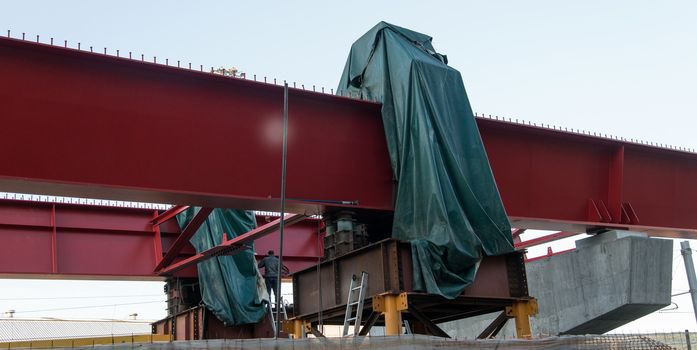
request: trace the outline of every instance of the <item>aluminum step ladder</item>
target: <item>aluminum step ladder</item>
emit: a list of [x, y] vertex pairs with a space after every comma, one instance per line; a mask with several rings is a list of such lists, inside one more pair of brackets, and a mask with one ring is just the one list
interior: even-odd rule
[[[273, 329], [273, 330], [275, 334], [276, 328], [276, 323], [275, 314], [276, 308], [273, 307], [274, 303], [273, 304], [270, 300], [268, 304], [268, 309]], [[287, 311], [287, 307], [288, 303], [281, 297], [280, 302], [282, 308], [281, 313], [284, 321], [288, 319]]]
[[404, 321], [403, 319], [403, 323], [404, 329], [405, 329], [404, 334], [408, 335], [412, 335], [411, 328], [409, 321], [405, 319]]
[[[348, 294], [347, 304], [343, 328], [343, 336], [349, 336], [349, 327], [353, 321], [354, 330], [354, 336], [358, 335], [360, 330], [365, 294], [367, 289], [368, 279], [368, 272], [361, 272], [360, 282], [357, 283], [357, 279], [356, 275], [353, 275], [351, 281]], [[354, 305], [356, 310], [354, 317], [353, 315]]]

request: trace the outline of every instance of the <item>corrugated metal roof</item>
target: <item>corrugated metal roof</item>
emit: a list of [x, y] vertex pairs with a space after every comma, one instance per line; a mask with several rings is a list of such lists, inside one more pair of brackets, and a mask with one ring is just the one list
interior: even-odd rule
[[32, 340], [49, 339], [76, 338], [95, 337], [117, 335], [150, 334], [152, 329], [150, 323], [143, 321], [99, 320], [73, 320], [51, 319], [32, 319], [0, 318], [0, 342]]

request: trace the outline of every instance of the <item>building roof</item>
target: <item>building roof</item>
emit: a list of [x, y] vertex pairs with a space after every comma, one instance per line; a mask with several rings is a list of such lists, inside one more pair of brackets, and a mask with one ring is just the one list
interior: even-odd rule
[[0, 342], [52, 339], [75, 338], [98, 337], [117, 335], [129, 335], [150, 334], [152, 330], [150, 323], [146, 321], [104, 320], [81, 320], [43, 319], [0, 318]]

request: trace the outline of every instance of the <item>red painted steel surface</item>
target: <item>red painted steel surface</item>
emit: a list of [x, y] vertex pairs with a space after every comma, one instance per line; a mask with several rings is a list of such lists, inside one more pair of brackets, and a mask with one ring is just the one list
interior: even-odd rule
[[196, 265], [201, 262], [214, 257], [224, 255], [234, 255], [248, 248], [258, 238], [266, 236], [278, 230], [282, 220], [285, 225], [290, 226], [305, 219], [307, 216], [300, 214], [288, 214], [283, 219], [279, 218], [273, 221], [260, 226], [240, 235], [228, 240], [226, 239], [218, 245], [205, 250], [192, 256], [175, 263], [163, 266], [159, 265], [156, 268], [157, 273], [161, 275], [171, 275], [189, 266]]
[[[112, 279], [161, 279], [154, 271], [157, 263], [157, 248], [156, 235], [151, 224], [154, 210], [72, 204], [6, 200], [0, 200], [0, 277], [29, 277], [44, 278], [48, 277], [81, 278], [94, 277]], [[293, 271], [306, 268], [316, 263], [322, 247], [318, 245], [316, 220], [306, 220], [286, 228], [284, 243], [284, 263]], [[163, 252], [167, 252], [180, 232], [175, 220], [170, 220], [159, 225]], [[257, 256], [262, 256], [270, 249], [278, 249], [278, 233], [274, 232], [254, 242]], [[196, 268], [188, 268], [174, 274], [181, 277], [196, 277]], [[196, 253], [188, 243], [182, 250], [180, 260]], [[265, 222], [265, 217], [258, 217], [259, 222]], [[55, 244], [51, 243], [55, 231]]]
[[[0, 191], [7, 191], [254, 209], [274, 209], [278, 206], [280, 158], [281, 88], [276, 86], [10, 40], [0, 38], [0, 116], [4, 133], [0, 140], [0, 171]], [[690, 153], [482, 118], [477, 121], [504, 204], [514, 227], [550, 229], [580, 232], [602, 228], [634, 229], [665, 237], [697, 238], [697, 155]], [[154, 212], [150, 210], [0, 200], [0, 276], [131, 278], [160, 278], [153, 271], [163, 253], [168, 252], [180, 231], [172, 219], [153, 229]], [[393, 187], [378, 105], [336, 97], [291, 90], [287, 197], [296, 198], [291, 208], [317, 210], [315, 200], [358, 201], [359, 208], [391, 210]], [[287, 227], [284, 262], [294, 272], [315, 264], [323, 251], [316, 221], [307, 221]], [[256, 255], [278, 248], [277, 233], [255, 240]], [[520, 243], [520, 247], [571, 235], [562, 233]], [[174, 263], [195, 254], [188, 243]], [[180, 276], [196, 276], [192, 267], [178, 272]], [[564, 252], [550, 252], [543, 258]]]
[[[155, 64], [4, 38], [0, 38], [0, 111], [4, 131], [0, 148], [14, 152], [0, 152], [0, 190], [11, 192], [39, 192], [93, 198], [129, 199], [137, 201], [264, 210], [276, 210], [279, 204], [280, 184], [283, 87]], [[289, 95], [287, 197], [293, 199], [290, 208], [306, 207], [316, 213], [317, 201], [359, 201], [361, 208], [391, 209], [391, 174], [378, 104], [291, 88]]]
[[[291, 272], [299, 271], [313, 265], [317, 264], [324, 251], [323, 239], [318, 226], [319, 220], [307, 219], [303, 221], [289, 226], [284, 227], [284, 265], [288, 267]], [[256, 239], [254, 242], [255, 253], [258, 259], [263, 258], [269, 250], [274, 250], [278, 255], [279, 247], [279, 235], [277, 231], [273, 233]], [[277, 218], [275, 217], [265, 218], [263, 217], [257, 217], [258, 225], [260, 226]]]
[[[103, 207], [83, 205], [2, 200], [0, 206], [0, 274], [25, 275], [50, 274], [76, 277], [91, 276], [142, 278], [151, 278], [155, 260], [154, 233], [148, 222], [152, 219], [152, 211], [127, 208]], [[163, 242], [165, 246], [171, 243], [179, 231], [174, 222], [160, 225]], [[52, 235], [55, 230], [55, 244], [52, 246]], [[56, 266], [51, 266], [54, 259]]]
[[[159, 270], [173, 262], [180, 254], [184, 247], [190, 245], [189, 240], [195, 235], [198, 230], [206, 221], [213, 209], [214, 208], [202, 207], [194, 216], [192, 220], [187, 225], [176, 239], [171, 245], [164, 256], [158, 262], [154, 270]], [[164, 215], [168, 215], [171, 213], [165, 212]]]
[[[266, 209], [272, 209], [278, 204], [280, 157], [281, 87], [255, 82], [2, 38], [0, 42], [0, 111], [6, 132], [0, 140], [0, 147], [14, 151], [0, 153], [0, 190], [88, 197]], [[697, 154], [508, 122], [478, 118], [478, 124], [506, 210], [514, 227], [582, 232], [602, 228], [634, 229], [666, 237], [697, 237]], [[288, 194], [295, 210], [316, 209], [313, 200], [358, 201], [358, 208], [391, 210], [393, 187], [378, 104], [291, 89], [288, 170]], [[157, 148], [165, 156], [153, 157], [150, 148]]]
[[153, 226], [158, 226], [162, 223], [175, 218], [176, 216], [189, 208], [189, 206], [176, 205], [171, 207], [163, 213], [156, 213], [152, 221]]
[[534, 261], [552, 257], [553, 256], [563, 254], [570, 252], [575, 251], [575, 248], [554, 252], [552, 251], [551, 247], [548, 247], [547, 252], [545, 255], [535, 257], [531, 258], [525, 258], [525, 263], [532, 262]]
[[523, 249], [538, 245], [555, 241], [579, 235], [583, 233], [559, 231], [555, 233], [531, 239], [524, 241], [514, 242], [515, 249]]
[[[478, 124], [504, 205], [514, 227], [582, 232], [599, 228], [615, 228], [640, 230], [655, 236], [697, 238], [697, 215], [690, 214], [697, 212], [697, 154], [676, 150], [642, 145], [629, 142], [489, 119], [479, 118]], [[589, 215], [591, 203], [600, 208], [601, 215]]]

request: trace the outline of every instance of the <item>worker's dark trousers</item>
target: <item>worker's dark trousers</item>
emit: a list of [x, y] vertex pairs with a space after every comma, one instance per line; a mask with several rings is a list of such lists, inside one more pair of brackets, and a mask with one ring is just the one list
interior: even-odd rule
[[[265, 276], [265, 282], [267, 290], [271, 303], [275, 303], [276, 299], [276, 296], [279, 295], [277, 289], [278, 277], [275, 277]], [[272, 298], [271, 294], [271, 290], [275, 291], [274, 292], [274, 296]]]

